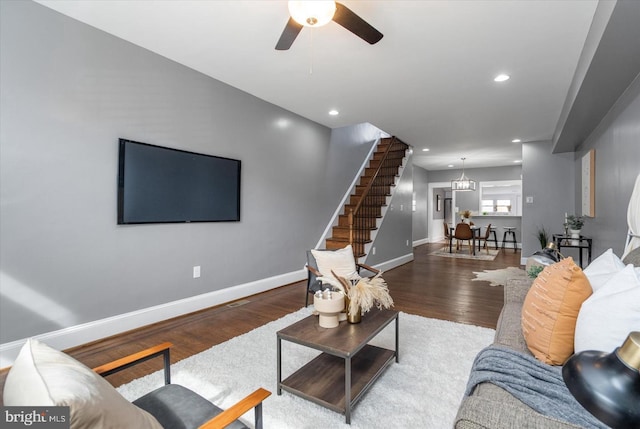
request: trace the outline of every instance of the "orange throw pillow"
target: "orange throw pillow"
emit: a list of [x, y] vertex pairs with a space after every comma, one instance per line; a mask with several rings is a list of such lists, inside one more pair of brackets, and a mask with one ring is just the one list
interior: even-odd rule
[[555, 365], [562, 365], [574, 352], [574, 335], [577, 317], [582, 304], [592, 293], [590, 283], [582, 271], [574, 262], [572, 258], [568, 257], [555, 264], [547, 266], [534, 281], [525, 299], [522, 310], [522, 327], [525, 340], [529, 349], [536, 358], [548, 364]]

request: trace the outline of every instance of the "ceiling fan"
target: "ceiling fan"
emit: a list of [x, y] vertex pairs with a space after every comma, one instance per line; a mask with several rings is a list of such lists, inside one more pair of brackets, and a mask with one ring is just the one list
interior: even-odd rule
[[348, 8], [342, 4], [334, 1], [288, 1], [289, 7], [290, 17], [279, 39], [275, 48], [277, 50], [288, 50], [291, 46], [304, 26], [313, 27], [319, 27], [326, 24], [332, 20], [370, 44], [374, 44], [381, 40], [384, 35]]

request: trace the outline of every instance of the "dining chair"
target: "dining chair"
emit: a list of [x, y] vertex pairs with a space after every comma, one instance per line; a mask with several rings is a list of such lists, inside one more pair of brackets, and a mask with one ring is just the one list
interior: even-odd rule
[[473, 232], [471, 229], [470, 225], [464, 223], [460, 223], [456, 225], [454, 233], [454, 238], [456, 238], [456, 249], [459, 250], [461, 244], [464, 240], [468, 241], [469, 249], [469, 253], [472, 254], [473, 250], [473, 246], [472, 242], [473, 236]]
[[[489, 249], [488, 242], [492, 233], [491, 224], [487, 224], [489, 225], [486, 228], [486, 230], [485, 235], [479, 238], [479, 241], [483, 244], [483, 248], [486, 249], [487, 253], [489, 253]], [[495, 233], [493, 230], [494, 235], [495, 237]], [[497, 243], [496, 246], [497, 248]]]
[[450, 233], [450, 229], [448, 224], [447, 222], [443, 222], [444, 228], [445, 239], [448, 241], [449, 241], [451, 237]]

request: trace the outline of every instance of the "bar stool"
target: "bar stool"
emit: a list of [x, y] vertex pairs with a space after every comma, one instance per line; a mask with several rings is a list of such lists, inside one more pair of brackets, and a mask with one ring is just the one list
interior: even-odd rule
[[495, 227], [491, 226], [491, 224], [490, 223], [488, 227], [489, 229], [489, 235], [486, 241], [493, 241], [495, 246], [496, 251], [498, 248], [497, 236], [496, 234]]
[[502, 249], [505, 249], [505, 244], [507, 240], [507, 237], [511, 237], [512, 240], [508, 240], [513, 243], [514, 253], [517, 251], [517, 245], [515, 233], [515, 227], [503, 227], [504, 231], [502, 242]]

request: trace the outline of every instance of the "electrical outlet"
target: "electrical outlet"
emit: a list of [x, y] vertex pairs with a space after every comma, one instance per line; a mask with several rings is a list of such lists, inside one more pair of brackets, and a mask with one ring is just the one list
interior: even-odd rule
[[372, 249], [372, 255], [375, 255], [376, 253], [376, 249], [374, 246]]
[[201, 274], [201, 267], [199, 266], [194, 266], [193, 269], [193, 278], [200, 278]]
[[533, 196], [527, 196], [526, 199], [526, 203], [528, 204], [532, 204], [533, 202]]
[[409, 244], [409, 240], [406, 240], [406, 245], [408, 248]]

